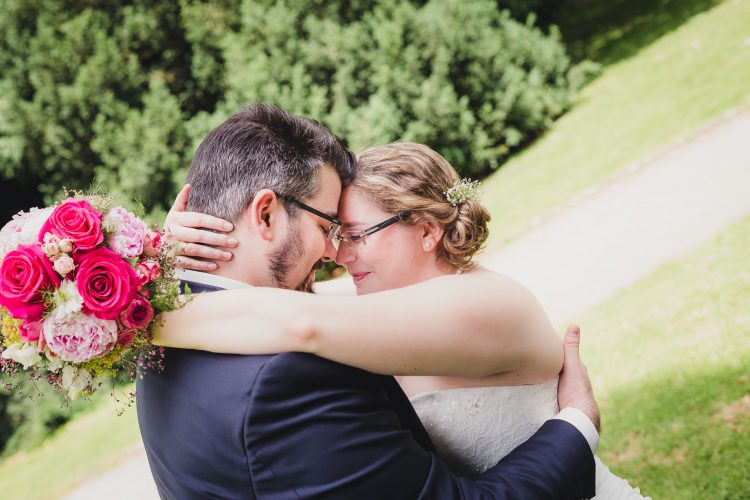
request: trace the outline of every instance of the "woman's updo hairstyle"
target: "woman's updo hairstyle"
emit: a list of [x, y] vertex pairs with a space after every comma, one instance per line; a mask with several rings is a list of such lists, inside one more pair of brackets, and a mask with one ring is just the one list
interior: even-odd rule
[[358, 168], [351, 186], [362, 192], [384, 211], [395, 214], [408, 210], [412, 213], [405, 221], [414, 224], [431, 221], [440, 225], [445, 233], [438, 245], [437, 257], [458, 269], [463, 270], [473, 267], [472, 258], [483, 246], [488, 236], [489, 213], [478, 200], [470, 198], [453, 205], [445, 194], [461, 180], [454, 168], [439, 154], [425, 145], [405, 142], [398, 142], [366, 149], [358, 157]]

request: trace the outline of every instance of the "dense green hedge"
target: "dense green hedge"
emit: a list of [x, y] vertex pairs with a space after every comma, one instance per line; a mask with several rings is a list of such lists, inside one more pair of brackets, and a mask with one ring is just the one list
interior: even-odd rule
[[498, 167], [508, 155], [543, 133], [554, 119], [569, 107], [577, 83], [571, 83], [569, 60], [554, 28], [546, 34], [529, 23], [520, 24], [498, 6], [508, 6], [520, 20], [528, 16], [522, 2], [445, 0], [429, 2], [398, 0], [332, 2], [324, 0], [250, 1], [223, 0], [139, 1], [5, 0], [0, 25], [0, 195], [10, 200], [1, 216], [60, 192], [61, 187], [85, 188], [95, 179], [142, 201], [147, 208], [159, 212], [175, 194], [198, 141], [212, 127], [245, 102], [259, 100], [270, 101], [296, 112], [316, 117], [345, 138], [353, 149], [402, 138], [429, 143], [467, 174], [482, 175]]

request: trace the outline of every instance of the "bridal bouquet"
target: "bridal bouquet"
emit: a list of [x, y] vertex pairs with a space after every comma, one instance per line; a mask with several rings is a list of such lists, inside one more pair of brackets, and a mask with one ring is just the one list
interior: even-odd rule
[[161, 366], [163, 351], [151, 343], [149, 330], [157, 313], [178, 308], [178, 281], [173, 279], [173, 263], [162, 244], [161, 233], [148, 228], [143, 221], [105, 196], [84, 196], [76, 193], [55, 206], [18, 213], [0, 232], [0, 370], [12, 379], [24, 372], [34, 379], [43, 379], [70, 397], [79, 393], [92, 394], [108, 378], [136, 376], [138, 362], [157, 368]]

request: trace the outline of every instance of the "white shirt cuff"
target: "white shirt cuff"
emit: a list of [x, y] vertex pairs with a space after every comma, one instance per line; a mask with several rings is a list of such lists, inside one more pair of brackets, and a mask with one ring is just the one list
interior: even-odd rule
[[559, 412], [554, 418], [566, 421], [578, 429], [587, 441], [591, 449], [593, 454], [596, 454], [599, 446], [599, 434], [596, 429], [590, 418], [581, 411], [572, 407], [566, 407]]

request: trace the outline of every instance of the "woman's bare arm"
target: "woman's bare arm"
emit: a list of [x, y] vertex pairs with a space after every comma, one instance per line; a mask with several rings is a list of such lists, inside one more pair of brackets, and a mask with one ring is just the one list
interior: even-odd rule
[[561, 343], [542, 308], [530, 292], [513, 280], [487, 271], [436, 278], [413, 286], [356, 297], [321, 296], [271, 288], [253, 288], [216, 292], [197, 296], [182, 309], [163, 315], [163, 325], [155, 331], [155, 341], [161, 345], [237, 354], [267, 354], [288, 351], [306, 352], [377, 373], [400, 375], [434, 375], [478, 377], [516, 371], [532, 378], [550, 378], [559, 372], [562, 361]]

